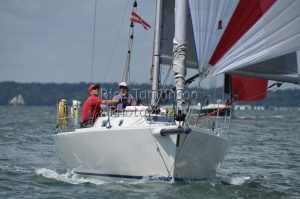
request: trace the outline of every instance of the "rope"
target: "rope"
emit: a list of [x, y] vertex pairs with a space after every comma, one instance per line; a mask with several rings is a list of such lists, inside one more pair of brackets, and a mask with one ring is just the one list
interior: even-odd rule
[[[171, 67], [169, 67], [167, 74], [162, 85], [162, 89], [161, 90], [163, 91], [165, 88], [166, 82], [168, 79], [171, 71]], [[161, 92], [160, 93], [159, 98], [158, 96], [156, 103], [155, 101], [154, 107], [156, 107], [158, 105], [161, 98], [163, 94], [163, 92]]]
[[[244, 102], [254, 98], [269, 90], [270, 91], [278, 88], [283, 84], [280, 82], [276, 82], [274, 83], [266, 88], [267, 89], [262, 89], [259, 91], [254, 95], [250, 97], [245, 99], [239, 100], [240, 102]], [[199, 122], [200, 122], [205, 119], [213, 115], [217, 112], [221, 112], [226, 109], [228, 109], [228, 106], [223, 107], [225, 108], [219, 108], [216, 110], [202, 117], [199, 117], [200, 116], [200, 112], [196, 121], [192, 122], [191, 125], [195, 125]], [[274, 88], [271, 88], [275, 86], [278, 86]], [[201, 108], [202, 110], [202, 105]]]
[[95, 46], [95, 40], [96, 24], [97, 8], [97, 0], [95, 0], [94, 13], [94, 18], [93, 23], [94, 21], [93, 28], [93, 33], [92, 46], [91, 61], [91, 66], [90, 81], [93, 82], [93, 75], [94, 71], [93, 70], [94, 66], [94, 62]]
[[183, 141], [177, 153], [176, 154], [175, 158], [170, 170], [172, 170], [174, 168], [176, 160], [177, 160], [178, 156], [180, 153], [184, 144], [185, 144], [186, 138], [187, 138], [189, 134], [185, 134], [187, 135], [185, 136]]
[[110, 68], [112, 60], [114, 54], [116, 49], [117, 43], [119, 39], [121, 31], [121, 29], [125, 20], [126, 20], [126, 19], [125, 15], [126, 17], [127, 10], [130, 0], [128, 0], [126, 5], [127, 5], [124, 10], [123, 12], [122, 19], [124, 19], [119, 21], [121, 21], [121, 25], [120, 23], [119, 28], [117, 33], [117, 37], [115, 41], [114, 42], [112, 50], [110, 54], [109, 60], [105, 70], [104, 77], [103, 79], [105, 83], [107, 75], [107, 74]]
[[[224, 110], [230, 108], [227, 106], [223, 108], [218, 108], [218, 109], [209, 113], [202, 117], [198, 117], [198, 119], [196, 121], [192, 122], [191, 123], [192, 126], [196, 126], [197, 123], [200, 122], [205, 119], [213, 115], [215, 115], [215, 113], [220, 112], [222, 112]], [[200, 113], [199, 114], [200, 116]]]
[[167, 171], [169, 176], [167, 177], [170, 177], [171, 176], [170, 171], [168, 168], [166, 163], [161, 153], [158, 145], [155, 138], [154, 137], [150, 127], [149, 125], [149, 133], [150, 133], [153, 140], [156, 146], [157, 151], [158, 151], [160, 156]]
[[[282, 84], [281, 82], [276, 82], [272, 84], [265, 89], [262, 89], [259, 91], [254, 95], [248, 98], [238, 100], [241, 102], [244, 102], [252, 99], [266, 92], [266, 91], [275, 89], [279, 88]], [[276, 86], [274, 85], [278, 86], [272, 89], [270, 89], [274, 86]]]

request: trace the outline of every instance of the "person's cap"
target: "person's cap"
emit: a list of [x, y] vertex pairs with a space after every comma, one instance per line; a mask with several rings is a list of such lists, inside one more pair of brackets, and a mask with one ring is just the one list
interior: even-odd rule
[[100, 88], [99, 84], [92, 84], [94, 83], [90, 84], [88, 91], [89, 93], [91, 90], [98, 89]]
[[122, 87], [127, 87], [127, 83], [125, 82], [120, 82], [119, 85], [119, 87], [124, 86]]

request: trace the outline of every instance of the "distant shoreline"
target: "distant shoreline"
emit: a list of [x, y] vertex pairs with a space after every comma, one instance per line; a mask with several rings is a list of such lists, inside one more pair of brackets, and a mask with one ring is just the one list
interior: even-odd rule
[[[9, 105], [9, 101], [15, 96], [20, 94], [22, 95], [27, 106], [55, 106], [58, 100], [63, 99], [70, 101], [74, 99], [81, 101], [84, 101], [87, 97], [87, 90], [89, 83], [80, 82], [82, 83], [19, 83], [11, 81], [0, 82], [0, 105]], [[272, 107], [300, 107], [300, 89], [293, 89], [278, 90], [267, 93], [267, 96], [264, 100], [256, 102], [252, 102], [238, 103], [239, 105], [248, 104], [255, 106], [263, 106], [267, 108]], [[144, 96], [146, 92], [150, 90], [150, 84], [133, 84], [130, 85], [131, 91], [139, 98], [143, 97], [142, 101], [147, 104], [149, 100], [149, 96]], [[118, 83], [100, 83], [102, 89], [107, 91], [108, 95], [108, 98], [112, 98], [113, 94], [118, 90]], [[206, 89], [196, 91], [199, 93], [209, 92], [212, 97], [216, 95], [216, 99], [223, 99], [222, 88], [218, 88], [214, 91], [210, 91]], [[190, 97], [197, 98], [201, 103], [201, 94], [196, 96], [188, 96]], [[195, 88], [186, 88], [187, 92], [195, 91]], [[172, 98], [171, 96], [168, 103], [172, 103]], [[165, 87], [171, 89], [173, 87], [170, 85]]]

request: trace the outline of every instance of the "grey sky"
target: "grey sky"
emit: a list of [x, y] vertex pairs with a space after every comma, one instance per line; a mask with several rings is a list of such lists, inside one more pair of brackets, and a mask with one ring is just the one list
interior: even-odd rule
[[[93, 76], [91, 80], [91, 61], [94, 8], [95, 0], [0, 0], [0, 81], [10, 80], [20, 82], [82, 82], [96, 81], [99, 82], [118, 82], [121, 80], [126, 59], [130, 14], [132, 7], [132, 0], [98, 0], [94, 67], [93, 68]], [[149, 75], [151, 60], [152, 49], [153, 29], [146, 31], [137, 23], [135, 30], [134, 46], [132, 60], [131, 81], [140, 83], [142, 82], [149, 83]], [[146, 22], [147, 21], [153, 28], [154, 24], [155, 1], [151, 0], [140, 0], [138, 3], [138, 12]], [[113, 47], [116, 42], [116, 48], [112, 55]], [[121, 25], [121, 30], [118, 38], [118, 32]], [[109, 67], [108, 65], [111, 55], [112, 57]]]
[[[95, 0], [0, 0], [0, 81], [33, 82], [55, 82], [60, 83], [64, 82], [71, 83], [96, 81], [94, 82], [119, 82], [122, 78], [127, 52], [130, 13], [132, 8], [132, 4], [133, 0], [98, 0], [97, 8], [95, 54], [94, 66], [91, 70], [91, 62], [93, 31], [93, 21]], [[131, 82], [142, 83], [149, 83], [152, 48], [155, 7], [155, 0], [138, 0], [138, 12], [144, 20], [148, 22], [152, 27], [151, 29], [146, 31], [138, 23], [135, 27], [135, 34], [131, 68]], [[282, 88], [299, 87], [292, 84], [285, 84]], [[213, 83], [207, 82], [206, 86]]]

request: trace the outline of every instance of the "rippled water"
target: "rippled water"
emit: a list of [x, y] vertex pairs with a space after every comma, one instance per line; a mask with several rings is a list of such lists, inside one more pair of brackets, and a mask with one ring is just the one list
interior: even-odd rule
[[120, 182], [110, 183], [96, 178], [79, 176], [69, 171], [65, 171], [59, 161], [59, 157], [56, 153], [52, 136], [56, 122], [55, 107], [18, 107], [0, 106], [0, 198], [300, 198], [300, 112], [259, 111], [247, 112], [236, 112], [230, 135], [231, 145], [224, 160], [215, 178], [210, 180], [188, 183], [181, 183], [167, 182], [143, 179], [130, 183]]

